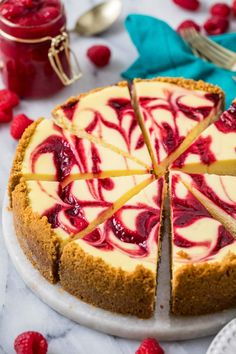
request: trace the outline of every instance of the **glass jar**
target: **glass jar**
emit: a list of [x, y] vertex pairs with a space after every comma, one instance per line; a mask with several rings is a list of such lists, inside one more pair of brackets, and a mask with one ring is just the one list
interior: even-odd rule
[[[5, 85], [10, 89], [22, 97], [47, 97], [57, 92], [65, 86], [70, 84], [80, 77], [80, 69], [76, 60], [76, 70], [72, 70], [70, 63], [71, 58], [69, 45], [68, 34], [66, 31], [66, 18], [63, 4], [58, 1], [60, 8], [58, 16], [45, 23], [28, 26], [21, 25], [20, 23], [14, 23], [0, 15], [0, 58], [2, 62], [2, 72]], [[2, 1], [0, 5], [5, 3]]]

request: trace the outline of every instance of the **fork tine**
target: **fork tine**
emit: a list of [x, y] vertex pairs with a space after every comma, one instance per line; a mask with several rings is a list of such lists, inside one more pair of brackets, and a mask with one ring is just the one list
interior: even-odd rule
[[216, 60], [221, 63], [224, 64], [227, 62], [228, 62], [228, 60], [227, 56], [222, 55], [220, 52], [213, 48], [209, 48], [205, 43], [200, 40], [195, 40], [195, 41], [192, 45], [197, 48], [201, 51], [203, 51], [205, 56], [209, 57], [209, 59], [213, 60], [211, 61]]
[[[225, 67], [230, 68], [233, 66], [236, 61], [236, 55], [235, 53], [228, 50], [220, 49], [223, 47], [216, 45], [210, 46], [209, 43], [211, 44], [212, 41], [207, 39], [205, 36], [200, 35], [197, 31], [193, 29], [189, 29], [184, 33], [184, 37], [188, 38], [188, 43], [193, 47], [202, 53], [206, 57], [211, 61], [215, 62], [217, 65]], [[219, 46], [220, 50], [218, 48]]]
[[194, 29], [194, 31], [198, 34], [196, 35], [200, 38], [211, 47], [217, 50], [221, 53], [227, 55], [229, 57], [234, 57], [236, 56], [235, 52], [232, 51], [222, 46], [210, 39], [206, 36], [203, 35], [199, 33]]
[[231, 60], [235, 60], [236, 56], [233, 52], [233, 54], [231, 53], [229, 54], [226, 50], [218, 49], [219, 48], [215, 46], [202, 36], [201, 38], [199, 35], [199, 42], [201, 41], [204, 45], [206, 49], [210, 51], [219, 58], [219, 57], [224, 61], [230, 62]]
[[236, 57], [234, 58], [228, 58], [224, 56], [223, 56], [218, 52], [214, 50], [208, 49], [210, 48], [203, 46], [205, 45], [200, 45], [196, 47], [198, 48], [198, 50], [203, 52], [204, 54], [208, 59], [209, 60], [218, 65], [224, 67], [228, 69], [229, 68], [233, 67], [235, 62], [236, 62]]
[[205, 58], [203, 54], [204, 53], [199, 52], [197, 49], [192, 46], [191, 41], [191, 33], [187, 32], [189, 31], [181, 30], [181, 32], [180, 33], [182, 37], [185, 41], [190, 47], [193, 53], [197, 56], [203, 59], [204, 61], [205, 59]]

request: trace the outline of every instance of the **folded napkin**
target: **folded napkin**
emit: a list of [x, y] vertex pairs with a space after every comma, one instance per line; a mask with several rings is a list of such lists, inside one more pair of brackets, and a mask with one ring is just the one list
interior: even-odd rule
[[[163, 76], [191, 78], [197, 80], [201, 79], [210, 83], [218, 85], [226, 92], [226, 104], [229, 105], [236, 96], [236, 83], [232, 78], [233, 72], [220, 68], [195, 56], [176, 31], [175, 31], [167, 24], [159, 19], [148, 16], [135, 14], [130, 15], [126, 18], [125, 25], [133, 42], [139, 52], [139, 57], [128, 70], [122, 73], [122, 76], [127, 79], [132, 79], [136, 77], [143, 78], [151, 78], [157, 76]], [[236, 52], [236, 33], [231, 33], [218, 36], [210, 37], [220, 44]]]

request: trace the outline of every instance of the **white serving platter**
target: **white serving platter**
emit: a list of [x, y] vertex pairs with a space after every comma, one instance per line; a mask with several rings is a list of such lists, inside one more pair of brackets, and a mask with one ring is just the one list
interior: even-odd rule
[[155, 314], [153, 318], [147, 320], [137, 319], [136, 317], [119, 315], [89, 305], [81, 301], [64, 291], [59, 284], [53, 285], [46, 281], [37, 270], [33, 267], [24, 254], [19, 245], [14, 230], [12, 214], [8, 209], [8, 200], [7, 193], [4, 200], [2, 217], [3, 231], [6, 247], [13, 263], [16, 269], [26, 284], [42, 301], [62, 315], [80, 324], [105, 333], [121, 337], [133, 339], [142, 339], [146, 337], [155, 337], [159, 340], [164, 341], [183, 340], [196, 338], [214, 334], [218, 332], [222, 327], [236, 316], [236, 309], [231, 309], [215, 314], [193, 317], [176, 317], [169, 314], [169, 283], [168, 234], [164, 235], [162, 248], [163, 250], [159, 270], [157, 306]]
[[212, 342], [206, 354], [235, 354], [236, 352], [236, 319], [234, 319], [223, 328], [217, 335]]

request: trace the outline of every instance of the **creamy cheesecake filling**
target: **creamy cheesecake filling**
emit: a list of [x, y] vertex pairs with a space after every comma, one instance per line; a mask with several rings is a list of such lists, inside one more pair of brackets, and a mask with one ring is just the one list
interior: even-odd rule
[[143, 176], [121, 177], [102, 179], [80, 180], [72, 182], [64, 187], [58, 182], [27, 181], [28, 197], [32, 210], [42, 216], [46, 216], [53, 229], [59, 237], [63, 240], [73, 237], [79, 234], [82, 230], [86, 230], [94, 225], [96, 226], [102, 222], [107, 218], [107, 213], [111, 214], [113, 212], [129, 198], [130, 198], [143, 187], [152, 182], [152, 177], [149, 178]]
[[105, 144], [115, 151], [128, 155], [147, 168], [151, 169], [152, 162], [134, 111], [131, 103], [131, 99], [127, 83], [122, 83], [101, 89], [95, 90], [86, 95], [82, 95], [77, 98], [73, 98], [63, 105], [54, 110], [53, 115], [57, 123], [68, 128], [76, 134], [88, 133], [87, 137], [99, 139], [101, 143]]
[[193, 195], [179, 178], [179, 176], [173, 173], [170, 178], [171, 213], [172, 231], [172, 271], [174, 275], [176, 270], [186, 264], [208, 262], [213, 262], [222, 260], [229, 252], [236, 253], [236, 241], [232, 234], [218, 221], [214, 219], [202, 203]]
[[127, 175], [144, 174], [150, 172], [132, 160], [129, 160], [125, 157], [111, 150], [93, 142], [87, 139], [70, 134], [70, 132], [59, 127], [49, 120], [43, 120], [37, 127], [26, 150], [22, 165], [22, 173], [26, 179], [31, 180], [35, 179], [39, 180], [66, 181], [68, 183], [72, 180], [83, 178], [103, 177], [107, 177]]
[[180, 169], [185, 172], [200, 173], [208, 172], [209, 173], [223, 174], [236, 175], [236, 103], [233, 103], [228, 110], [223, 113], [219, 120], [206, 129], [184, 153], [175, 161], [171, 167], [175, 169]]
[[165, 168], [177, 158], [191, 143], [196, 137], [200, 133], [215, 119], [221, 104], [220, 94], [214, 93], [208, 93], [200, 90], [192, 91], [170, 83], [154, 81], [142, 81], [138, 80], [134, 82], [134, 94], [139, 113], [140, 122], [145, 136], [148, 142], [152, 157], [156, 159], [156, 166], [161, 164]]
[[236, 193], [234, 188], [236, 181], [236, 177], [230, 176], [226, 176], [192, 174], [188, 175], [179, 171], [177, 174], [181, 180], [186, 186], [194, 195], [205, 207], [209, 211], [212, 216], [224, 225], [226, 229], [236, 237]]
[[97, 227], [93, 232], [78, 240], [73, 241], [87, 253], [95, 257], [99, 257], [112, 266], [120, 268], [127, 271], [133, 271], [140, 263], [153, 272], [156, 272], [158, 257], [158, 253], [160, 229], [162, 211], [164, 195], [164, 178], [162, 178], [152, 183], [128, 201], [108, 219], [102, 224]]

